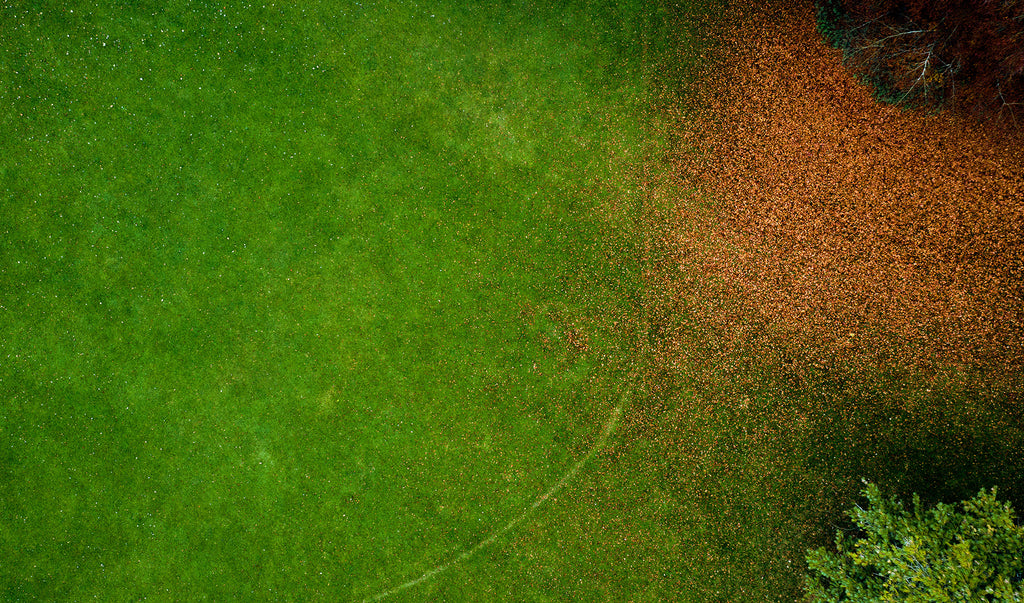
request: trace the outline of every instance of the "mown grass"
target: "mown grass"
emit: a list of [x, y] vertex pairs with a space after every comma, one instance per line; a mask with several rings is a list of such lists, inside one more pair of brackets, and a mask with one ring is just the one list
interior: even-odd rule
[[[5, 599], [311, 600], [359, 599], [413, 578], [482, 540], [524, 509], [588, 449], [600, 424], [625, 394], [630, 333], [620, 325], [640, 285], [629, 169], [656, 145], [644, 130], [650, 50], [639, 45], [662, 16], [644, 3], [441, 3], [425, 9], [404, 3], [307, 2], [291, 6], [180, 2], [169, 4], [6, 5], [3, 9], [2, 310], [2, 525], [0, 585]], [[468, 598], [569, 597], [577, 586], [548, 590], [528, 570], [480, 567], [465, 563], [476, 583], [451, 575], [408, 596], [455, 588]], [[586, 543], [573, 543], [547, 571], [555, 579], [584, 564]], [[505, 575], [515, 577], [503, 593], [492, 590]], [[487, 554], [509, 555], [505, 544]]]

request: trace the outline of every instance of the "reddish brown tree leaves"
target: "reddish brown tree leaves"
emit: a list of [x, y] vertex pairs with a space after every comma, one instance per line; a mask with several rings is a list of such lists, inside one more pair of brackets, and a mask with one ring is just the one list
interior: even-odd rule
[[[807, 362], [841, 364], [854, 360], [871, 364], [899, 362], [913, 368], [938, 362], [1010, 370], [1024, 368], [1024, 144], [1006, 133], [952, 115], [924, 116], [877, 104], [841, 64], [841, 53], [827, 46], [815, 29], [813, 6], [750, 9], [723, 50], [723, 60], [699, 80], [705, 110], [678, 123], [679, 152], [670, 158], [678, 183], [708, 192], [718, 200], [710, 212], [692, 201], [681, 200], [674, 216], [663, 215], [662, 263], [647, 277], [679, 305], [717, 331], [737, 339], [755, 323], [763, 326], [764, 346], [794, 345]], [[699, 298], [712, 292], [739, 300], [727, 310]]]
[[847, 66], [878, 87], [877, 93], [893, 102], [921, 103], [934, 106], [947, 99], [949, 105], [1020, 127], [1018, 117], [1024, 97], [1024, 5], [1017, 0], [984, 1], [970, 0], [820, 0], [819, 29], [844, 48]]

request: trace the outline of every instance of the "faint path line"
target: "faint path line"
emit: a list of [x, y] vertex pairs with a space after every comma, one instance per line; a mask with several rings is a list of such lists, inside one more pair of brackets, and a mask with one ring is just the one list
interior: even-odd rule
[[607, 442], [622, 414], [624, 404], [620, 403], [613, 411], [599, 436], [584, 458], [576, 463], [548, 490], [537, 498], [530, 506], [500, 529], [473, 547], [464, 551], [454, 558], [429, 570], [419, 577], [384, 591], [374, 596], [362, 599], [363, 603], [380, 600], [424, 582], [445, 571], [455, 564], [466, 560], [511, 530], [542, 504], [566, 485], [576, 474]]

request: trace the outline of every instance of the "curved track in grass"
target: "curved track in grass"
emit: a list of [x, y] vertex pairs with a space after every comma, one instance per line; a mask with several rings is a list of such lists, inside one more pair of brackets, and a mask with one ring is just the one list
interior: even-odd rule
[[580, 471], [582, 467], [602, 449], [613, 432], [623, 412], [625, 402], [619, 404], [612, 412], [594, 443], [584, 457], [569, 468], [555, 484], [535, 499], [531, 505], [501, 528], [471, 548], [465, 550], [457, 556], [442, 564], [435, 566], [418, 577], [381, 592], [374, 596], [362, 599], [363, 603], [381, 600], [427, 581], [444, 572], [455, 564], [465, 561], [506, 534], [523, 521], [526, 517], [559, 491]]

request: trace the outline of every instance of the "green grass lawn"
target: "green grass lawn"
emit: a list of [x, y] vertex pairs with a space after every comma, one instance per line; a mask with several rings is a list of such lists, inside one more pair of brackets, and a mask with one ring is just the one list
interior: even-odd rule
[[[952, 493], [974, 486], [968, 455], [1003, 457], [986, 476], [1004, 481], [1019, 430], [922, 432], [902, 449], [901, 435], [921, 429], [912, 418], [852, 413], [846, 403], [904, 381], [898, 374], [868, 393], [853, 393], [825, 376], [794, 386], [756, 362], [730, 389], [734, 368], [720, 367], [718, 384], [704, 383], [686, 368], [650, 379], [642, 271], [649, 246], [638, 172], [667, 142], [653, 112], [655, 84], [681, 86], [705, 43], [696, 24], [652, 2], [307, 2], [266, 5], [179, 1], [168, 3], [6, 3], [0, 10], [0, 529], [0, 600], [353, 601], [372, 599], [442, 566], [446, 570], [387, 598], [410, 601], [792, 601], [798, 594], [803, 549], [821, 544], [851, 495], [852, 476], [881, 470], [872, 458], [889, 458], [891, 482], [918, 487], [920, 461], [950, 433], [979, 442], [949, 462], [966, 475]], [[543, 504], [535, 504], [588, 454], [620, 404], [624, 417], [606, 445]], [[977, 394], [950, 387], [933, 395], [902, 393], [918, 403], [955, 406]], [[691, 333], [695, 348], [714, 345], [682, 315], [678, 328]], [[730, 403], [742, 398], [759, 411], [746, 414]]]
[[[7, 4], [0, 15], [4, 37], [0, 65], [2, 218], [0, 296], [0, 451], [0, 599], [345, 600], [372, 596], [450, 560], [521, 514], [589, 450], [603, 424], [628, 393], [627, 362], [634, 333], [620, 326], [640, 285], [630, 170], [657, 145], [646, 129], [651, 35], [665, 17], [642, 3], [372, 3], [322, 2], [261, 6], [244, 3]], [[554, 498], [492, 547], [402, 597], [491, 600], [624, 596], [633, 587], [612, 577], [579, 584], [595, 554]], [[554, 549], [535, 530], [551, 530], [566, 540]]]

